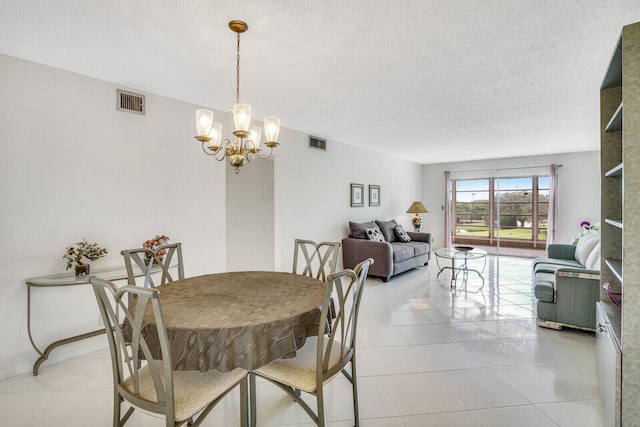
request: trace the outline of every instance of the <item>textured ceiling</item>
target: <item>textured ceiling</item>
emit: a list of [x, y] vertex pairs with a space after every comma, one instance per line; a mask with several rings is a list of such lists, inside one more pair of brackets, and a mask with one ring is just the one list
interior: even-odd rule
[[249, 23], [249, 31], [241, 37], [241, 100], [252, 105], [255, 119], [274, 114], [281, 118], [282, 125], [326, 139], [364, 147], [420, 163], [431, 163], [595, 150], [599, 147], [599, 89], [622, 26], [640, 21], [640, 1], [584, 0], [430, 0], [323, 0], [237, 0], [233, 1], [199, 0], [0, 0], [0, 53], [83, 74], [147, 92], [168, 96], [225, 111], [235, 102], [235, 35], [227, 27], [228, 20], [241, 19]]

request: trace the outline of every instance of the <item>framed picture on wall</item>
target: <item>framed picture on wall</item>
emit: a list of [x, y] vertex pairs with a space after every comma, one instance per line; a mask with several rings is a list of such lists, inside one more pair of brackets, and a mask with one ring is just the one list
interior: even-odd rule
[[351, 207], [363, 207], [364, 205], [363, 195], [364, 191], [364, 184], [355, 184], [351, 183]]
[[369, 185], [369, 206], [380, 206], [380, 186], [378, 185]]

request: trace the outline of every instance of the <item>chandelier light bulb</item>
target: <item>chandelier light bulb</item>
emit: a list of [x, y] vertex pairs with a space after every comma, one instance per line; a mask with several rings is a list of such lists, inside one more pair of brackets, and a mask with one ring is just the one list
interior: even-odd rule
[[250, 135], [249, 139], [254, 143], [256, 151], [257, 150], [258, 150], [261, 140], [262, 130], [262, 128], [258, 126], [250, 126], [249, 129]]
[[213, 149], [217, 149], [220, 147], [221, 143], [220, 143], [222, 136], [222, 124], [219, 122], [214, 122], [209, 133], [209, 137], [211, 138], [210, 145]]
[[248, 131], [249, 126], [251, 119], [251, 106], [247, 104], [238, 103], [233, 106], [233, 113], [235, 129], [237, 131]]
[[265, 137], [267, 142], [277, 142], [280, 126], [280, 119], [276, 117], [267, 117], [264, 119]]
[[198, 109], [196, 112], [196, 124], [197, 132], [198, 136], [206, 136], [210, 133], [213, 123], [213, 118], [214, 114], [213, 111], [205, 109]]

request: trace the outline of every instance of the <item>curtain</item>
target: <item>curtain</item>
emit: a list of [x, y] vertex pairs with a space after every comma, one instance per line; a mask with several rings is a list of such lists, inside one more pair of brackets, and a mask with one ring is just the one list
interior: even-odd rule
[[445, 228], [444, 226], [445, 247], [448, 247], [452, 245], [452, 221], [453, 221], [450, 203], [450, 199], [451, 195], [450, 190], [451, 180], [449, 171], [444, 171], [445, 177], [445, 198], [444, 196], [445, 204]]
[[547, 245], [556, 242], [556, 231], [558, 216], [558, 204], [557, 202], [558, 194], [557, 164], [549, 164], [549, 183], [550, 189], [549, 196], [548, 213], [547, 236]]

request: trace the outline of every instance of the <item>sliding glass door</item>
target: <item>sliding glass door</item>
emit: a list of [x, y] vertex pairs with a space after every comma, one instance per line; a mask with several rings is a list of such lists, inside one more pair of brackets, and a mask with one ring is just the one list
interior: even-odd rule
[[517, 254], [518, 250], [529, 250], [533, 251], [546, 249], [549, 197], [549, 176], [529, 176], [525, 177], [501, 178], [495, 177], [479, 179], [452, 179], [451, 184], [451, 206], [454, 225], [452, 243], [486, 247], [493, 253]]

